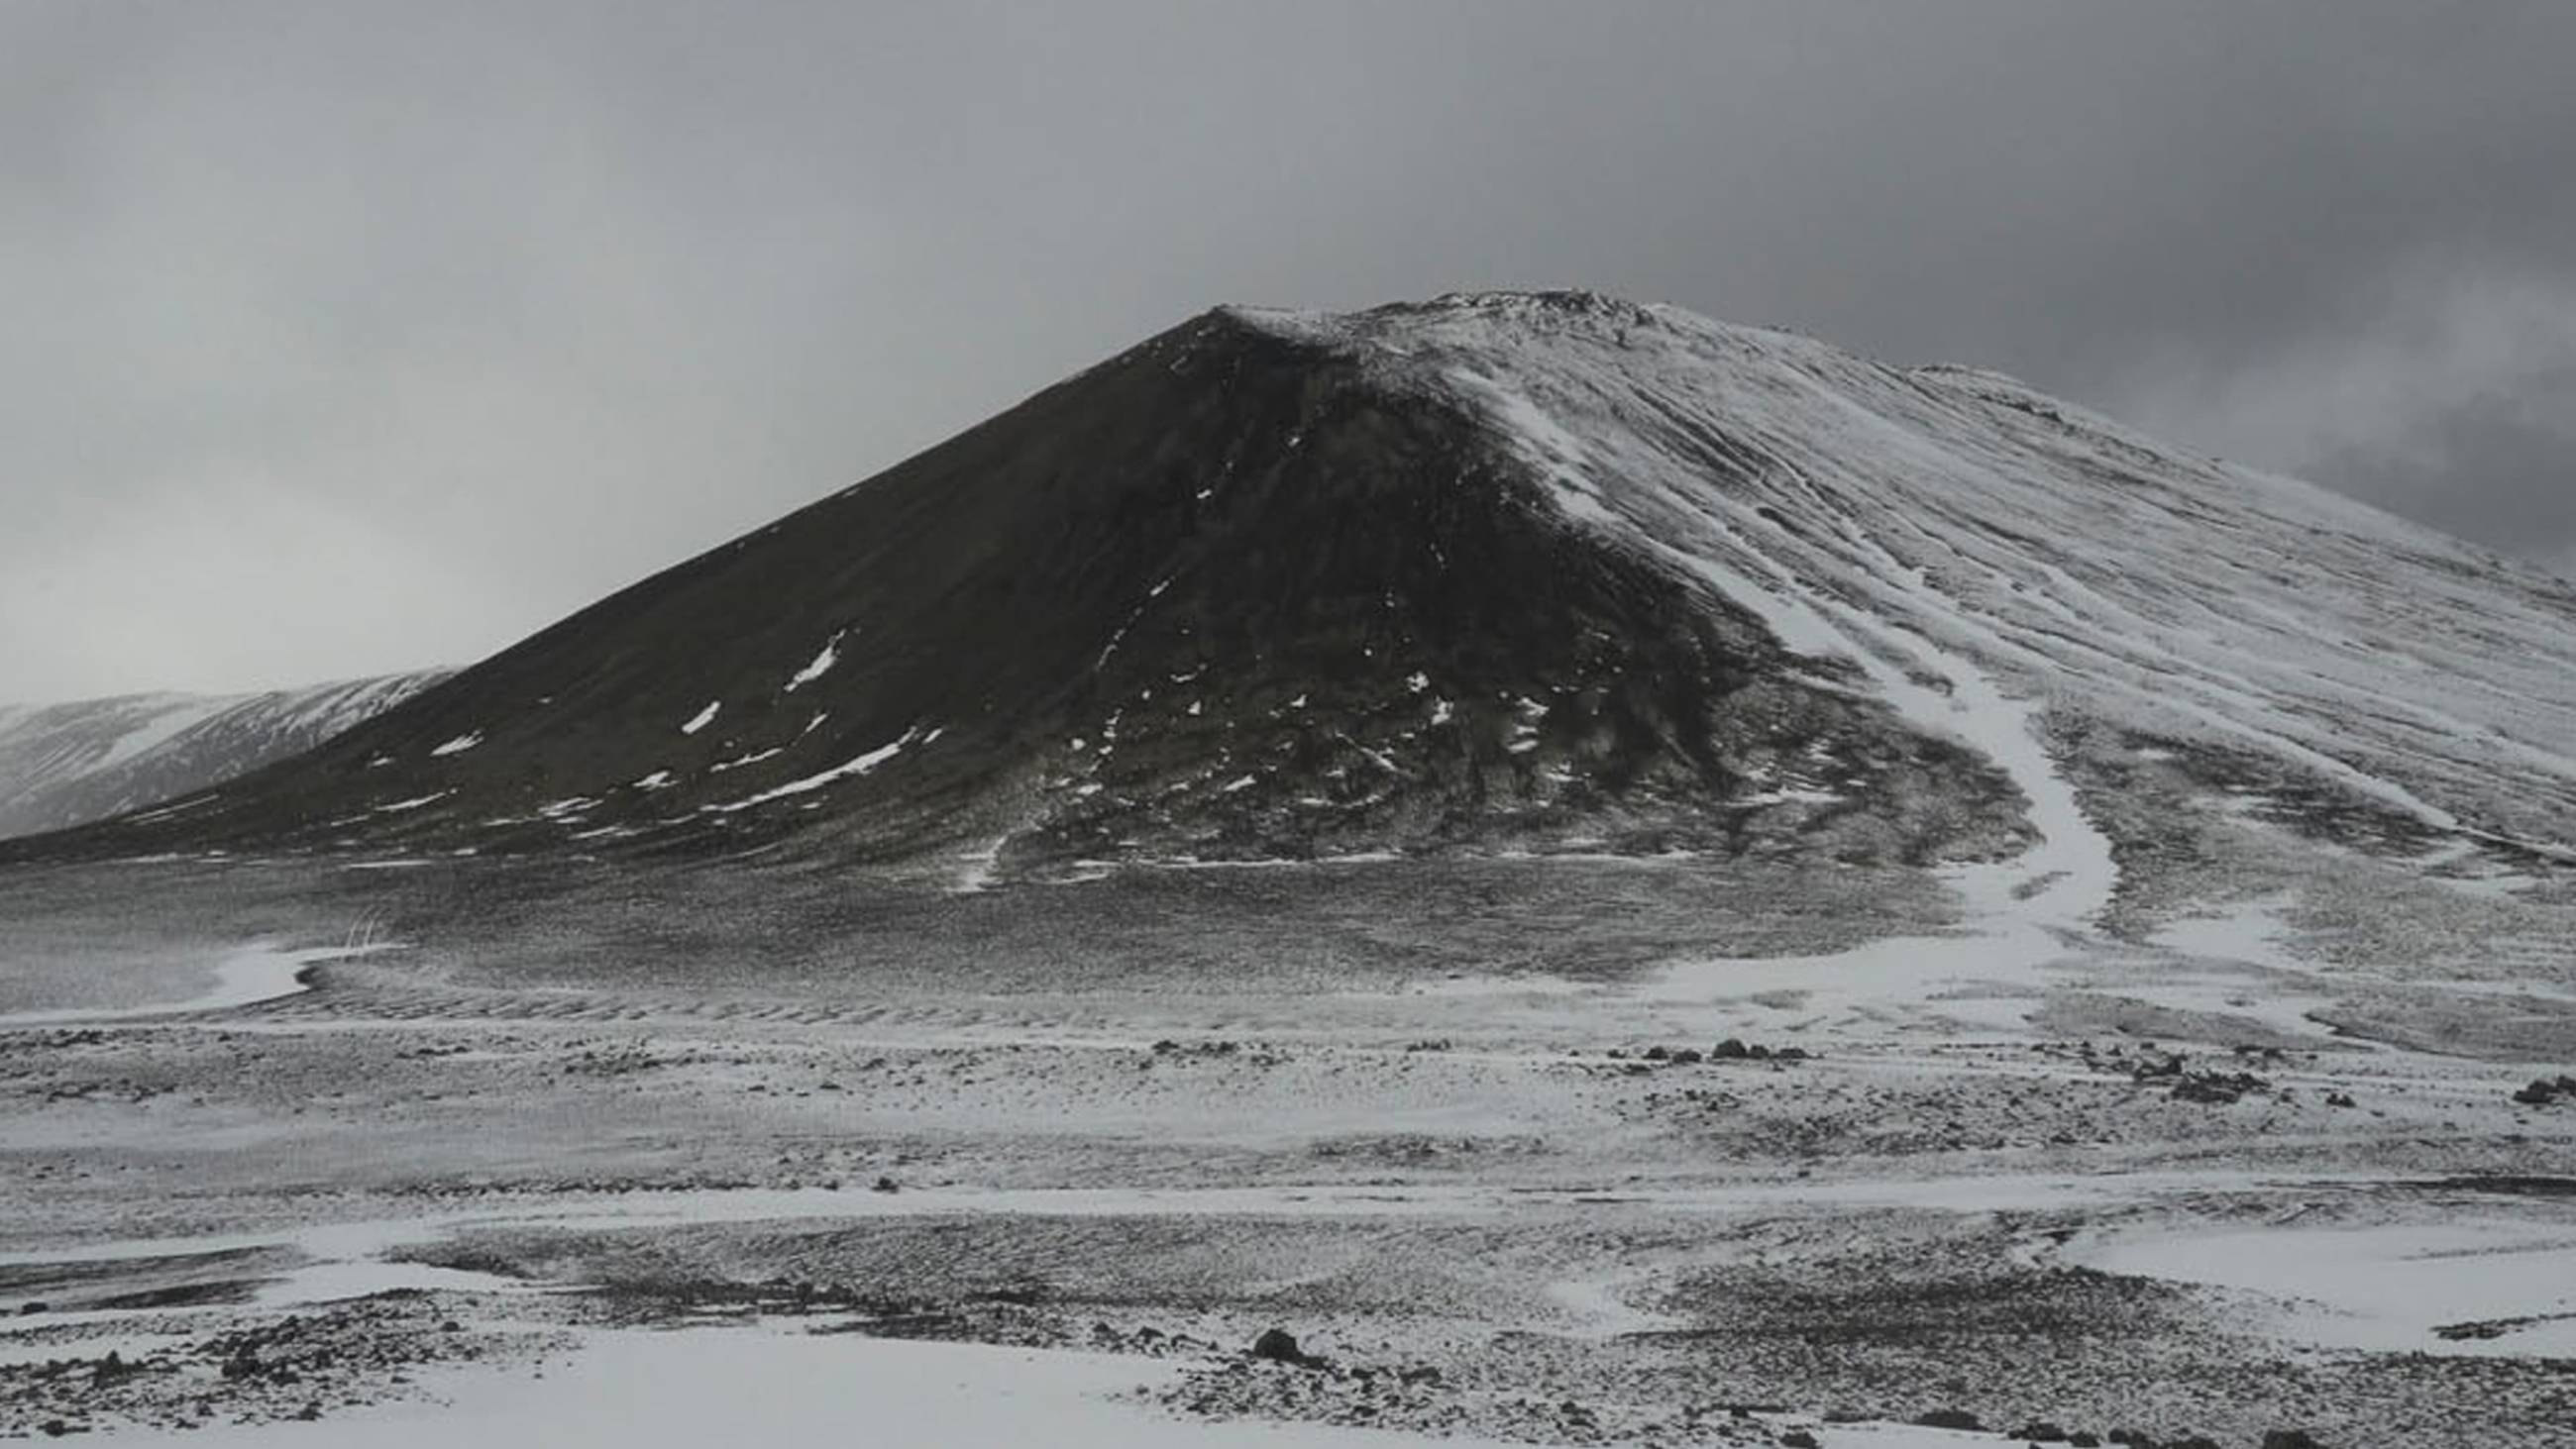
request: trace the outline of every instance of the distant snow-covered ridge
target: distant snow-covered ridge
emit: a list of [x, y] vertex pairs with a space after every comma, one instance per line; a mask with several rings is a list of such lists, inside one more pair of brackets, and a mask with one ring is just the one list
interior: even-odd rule
[[111, 817], [205, 788], [312, 747], [420, 693], [452, 672], [433, 669], [261, 693], [221, 696], [157, 692], [44, 705], [0, 705], [0, 838], [35, 834]]

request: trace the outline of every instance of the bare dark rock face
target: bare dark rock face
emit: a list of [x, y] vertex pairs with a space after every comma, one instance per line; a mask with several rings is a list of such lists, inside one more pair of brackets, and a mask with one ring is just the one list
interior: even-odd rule
[[2553, 1078], [2536, 1078], [2513, 1094], [2512, 1100], [2521, 1105], [2534, 1106], [2549, 1106], [2563, 1099], [2576, 1100], [2576, 1075], [2563, 1074]]
[[1295, 1336], [1282, 1328], [1274, 1327], [1266, 1330], [1256, 1338], [1249, 1351], [1253, 1358], [1305, 1368], [1322, 1367], [1324, 1360], [1302, 1350]]

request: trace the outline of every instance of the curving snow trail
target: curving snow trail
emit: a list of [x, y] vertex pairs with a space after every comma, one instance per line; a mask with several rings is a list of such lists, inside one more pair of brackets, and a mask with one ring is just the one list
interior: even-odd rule
[[[1963, 742], [2001, 768], [2025, 797], [2037, 843], [2009, 862], [1952, 868], [1947, 874], [1988, 947], [2010, 937], [2014, 956], [2057, 954], [2056, 931], [2086, 931], [2117, 890], [2118, 871], [2109, 840], [2090, 822], [2037, 730], [2036, 705], [2012, 698], [1966, 654], [1938, 644], [1930, 632], [1898, 618], [1935, 621], [1948, 632], [2000, 650], [1996, 631], [1840, 517], [1831, 522], [1861, 563], [1860, 574], [1886, 612], [1862, 609], [1813, 584], [1746, 539], [1746, 529], [1779, 527], [1655, 453], [1586, 448], [1566, 426], [1528, 398], [1479, 373], [1460, 371], [1449, 375], [1542, 468], [1569, 521], [1679, 566], [1758, 618], [1791, 652], [1847, 660], [1859, 666], [1882, 699], [1922, 732]], [[1653, 527], [1600, 504], [1605, 491], [1586, 470], [1606, 465], [1644, 486], [1675, 527]]]

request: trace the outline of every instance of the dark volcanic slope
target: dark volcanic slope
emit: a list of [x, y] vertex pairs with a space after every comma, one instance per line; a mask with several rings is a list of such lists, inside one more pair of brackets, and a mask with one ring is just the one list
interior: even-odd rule
[[2576, 590], [2308, 486], [2181, 454], [1991, 373], [1883, 366], [1804, 339], [1581, 294], [1495, 294], [1328, 316], [1219, 310], [1172, 330], [882, 475], [608, 599], [308, 756], [168, 809], [21, 852], [226, 848], [585, 849], [691, 854], [780, 849], [965, 872], [1092, 860], [1288, 858], [1430, 848], [1776, 851], [1855, 860], [2023, 859], [2079, 919], [2109, 888], [2111, 860], [2078, 788], [2107, 788], [2104, 758], [2220, 760], [2268, 790], [2356, 816], [2400, 851], [2441, 843], [2576, 860]]
[[[1736, 845], [1817, 827], [1853, 854], [1996, 847], [2014, 838], [2010, 785], [1966, 750], [1903, 728], [1883, 706], [1811, 682], [1752, 618], [1575, 530], [1471, 406], [1387, 389], [1350, 355], [1219, 311], [1182, 325], [882, 475], [614, 596], [293, 764], [78, 844], [127, 848], [357, 844], [497, 848], [618, 840], [692, 849], [767, 842], [785, 833], [865, 858], [982, 852], [1025, 858], [1303, 855], [1462, 841]], [[1794, 757], [1804, 777], [1872, 803], [1832, 813], [1793, 801], [1742, 807]]]

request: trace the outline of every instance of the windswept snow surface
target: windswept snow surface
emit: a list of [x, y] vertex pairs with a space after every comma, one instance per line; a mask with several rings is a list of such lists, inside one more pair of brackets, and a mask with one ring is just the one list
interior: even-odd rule
[[[1948, 876], [1966, 900], [1972, 934], [1931, 943], [2007, 971], [2057, 954], [2057, 932], [2085, 930], [2111, 899], [2118, 879], [2109, 841], [2086, 816], [2039, 734], [2038, 701], [2009, 695], [1979, 660], [2005, 654], [1998, 625], [1860, 532], [1846, 513], [1826, 513], [1821, 521], [1852, 550], [1833, 573], [1803, 568], [1779, 546], [1791, 532], [1711, 480], [1708, 458], [1656, 444], [1674, 428], [1640, 428], [1603, 407], [1629, 388], [1624, 357], [1615, 371], [1571, 346], [1564, 352], [1527, 347], [1516, 330], [1510, 346], [1445, 373], [1537, 462], [1570, 521], [1630, 549], [1666, 560], [1756, 616], [1793, 653], [1855, 665], [1882, 698], [1919, 731], [1965, 743], [2002, 768], [2028, 801], [2037, 843], [2013, 861], [1954, 869]], [[1722, 391], [1701, 398], [1707, 418], [1687, 418], [1693, 392], [1677, 381], [1675, 394], [1642, 397], [1709, 431], [1736, 417]], [[1812, 963], [1821, 975], [1864, 964], [1892, 948], [1883, 943]], [[1721, 960], [1671, 986], [1689, 995], [1699, 974], [1734, 977], [1746, 963]], [[1925, 941], [1893, 943], [1910, 961], [1923, 955]], [[1788, 477], [1813, 492], [1813, 484], [1783, 460]]]
[[[2365, 960], [2316, 967], [2314, 902], [2259, 896], [2133, 942], [2070, 941], [2043, 895], [2038, 922], [1993, 922], [1847, 970], [1773, 958], [1693, 1001], [1628, 990], [1630, 973], [1473, 979], [1463, 973], [1569, 921], [1490, 916], [1466, 945], [1413, 934], [1392, 969], [1315, 915], [1287, 915], [1218, 970], [1190, 953], [1230, 901], [1327, 900], [1344, 919], [1392, 874], [1460, 893], [1452, 865], [1297, 863], [940, 900], [966, 943], [943, 961], [864, 920], [876, 898], [839, 888], [809, 934], [788, 875], [743, 875], [742, 931], [639, 944], [565, 970], [528, 936], [490, 969], [455, 968], [486, 899], [437, 880], [366, 882], [417, 946], [396, 964], [331, 971], [316, 990], [235, 1016], [113, 1023], [10, 1042], [9, 1152], [79, 1170], [0, 1174], [0, 1359], [101, 1354], [153, 1322], [174, 1373], [133, 1378], [139, 1409], [83, 1400], [102, 1435], [147, 1436], [143, 1411], [221, 1394], [219, 1335], [286, 1316], [367, 1342], [482, 1344], [478, 1366], [403, 1368], [440, 1406], [314, 1376], [271, 1415], [326, 1394], [323, 1426], [261, 1424], [262, 1443], [621, 1442], [619, 1383], [638, 1373], [687, 1406], [647, 1420], [830, 1440], [881, 1351], [840, 1307], [784, 1310], [769, 1283], [816, 1282], [957, 1315], [959, 1335], [1080, 1350], [1126, 1344], [1089, 1398], [1041, 1387], [1095, 1359], [971, 1345], [916, 1361], [967, 1397], [1021, 1398], [1056, 1443], [1118, 1415], [1116, 1442], [1259, 1442], [1237, 1413], [1324, 1419], [1364, 1404], [1396, 1427], [1538, 1442], [1725, 1444], [1759, 1433], [1655, 1431], [1717, 1386], [1749, 1402], [1905, 1416], [1952, 1404], [2008, 1426], [2042, 1413], [2079, 1429], [2130, 1422], [2145, 1391], [2158, 1439], [2207, 1428], [2228, 1445], [2303, 1423], [2332, 1443], [2540, 1443], [2570, 1325], [2564, 1274], [2576, 1235], [2559, 1177], [2574, 1119], [2513, 1101], [2527, 1066], [2332, 1038], [2265, 1007], [2321, 993], [2362, 1028], [2451, 1006]], [[1565, 872], [1625, 941], [1653, 879], [1693, 899], [1769, 896], [1759, 872], [1601, 857], [1485, 875], [1500, 888]], [[1355, 1370], [1344, 1377], [1229, 1363], [1274, 1323]], [[724, 949], [778, 924], [851, 954], [846, 968], [775, 967], [776, 948]], [[1829, 1445], [2004, 1442], [1779, 1415]], [[2270, 1084], [2229, 1102], [2184, 1099], [2152, 1064], [2187, 1059], [2192, 1078], [2253, 1071]], [[1085, 910], [1186, 918], [1144, 946], [1086, 940]], [[232, 1304], [125, 1314], [112, 1299], [230, 1285]], [[869, 1442], [904, 1443], [905, 1388], [870, 1389]], [[623, 871], [613, 914], [547, 907], [569, 937], [633, 925]], [[1437, 1368], [1444, 1386], [1404, 1396], [1363, 1387], [1355, 1369]], [[2016, 931], [2068, 954], [2015, 976], [1995, 939]], [[2315, 1379], [2314, 1345], [2392, 1353]], [[561, 1325], [540, 1366], [494, 1335]], [[1769, 1060], [1699, 1058], [1724, 1035], [1783, 1050]], [[1215, 1347], [1132, 1352], [1142, 1324]], [[1557, 1405], [1579, 1400], [1602, 1427], [1553, 1429]], [[929, 1407], [936, 1443], [974, 1422]], [[1728, 916], [1670, 926], [1676, 950]], [[2401, 1006], [2352, 1014], [2400, 985]]]
[[[2454, 1223], [2297, 1228], [2273, 1225], [2244, 1231], [2110, 1236], [2101, 1241], [2079, 1239], [2066, 1256], [2102, 1271], [2208, 1284], [2260, 1294], [2284, 1303], [2284, 1331], [2323, 1345], [2392, 1352], [2422, 1351], [2436, 1343], [2445, 1354], [2576, 1355], [2576, 1231], [2554, 1225], [2468, 1217]], [[2491, 1324], [2488, 1332], [2435, 1337], [2436, 1329], [2455, 1324]]]
[[[811, 1333], [769, 1326], [678, 1334], [634, 1329], [589, 1332], [569, 1364], [551, 1375], [521, 1377], [468, 1368], [435, 1371], [429, 1385], [442, 1403], [386, 1405], [311, 1425], [292, 1423], [111, 1434], [102, 1443], [213, 1446], [331, 1445], [338, 1449], [446, 1449], [463, 1442], [490, 1449], [696, 1449], [729, 1444], [865, 1444], [871, 1449], [958, 1449], [962, 1446], [1046, 1445], [1054, 1449], [1166, 1449], [1224, 1444], [1267, 1449], [1495, 1449], [1515, 1441], [1446, 1433], [1437, 1436], [1331, 1424], [1236, 1421], [1215, 1425], [1175, 1419], [1132, 1400], [1137, 1390], [1178, 1381], [1182, 1367], [1114, 1355]], [[1834, 1442], [1876, 1449], [1964, 1449], [1998, 1442], [1992, 1437], [1881, 1423], [1833, 1426]]]
[[1871, 688], [1918, 727], [1965, 741], [2006, 769], [2028, 797], [2041, 842], [2012, 887], [2050, 882], [2015, 915], [2060, 928], [2081, 925], [2109, 896], [2106, 856], [2033, 726], [2061, 706], [2135, 732], [2260, 753], [2423, 829], [2573, 859], [2562, 823], [2576, 807], [2576, 745], [2563, 730], [2576, 705], [2576, 588], [2308, 485], [2172, 452], [2111, 422], [1986, 372], [1885, 366], [1792, 334], [1719, 324], [1685, 312], [1574, 293], [1467, 295], [1343, 316], [1239, 311], [1250, 324], [1349, 353], [1387, 382], [1477, 412], [1505, 431], [1570, 526], [1693, 578], [1759, 619], [1793, 654], [1857, 664]]
[[721, 1445], [858, 1443], [881, 1449], [954, 1449], [958, 1446], [1047, 1445], [1073, 1449], [1157, 1449], [1222, 1442], [1271, 1449], [1475, 1449], [1494, 1441], [1303, 1424], [1232, 1423], [1219, 1430], [1167, 1417], [1121, 1396], [1178, 1378], [1180, 1368], [1111, 1355], [902, 1340], [759, 1327], [680, 1334], [629, 1329], [587, 1332], [580, 1353], [554, 1375], [526, 1378], [473, 1369], [440, 1371], [433, 1386], [445, 1403], [385, 1406], [309, 1426], [294, 1424], [114, 1435], [106, 1443], [260, 1446], [314, 1444], [359, 1449], [443, 1449], [466, 1442], [489, 1448], [709, 1449]]

